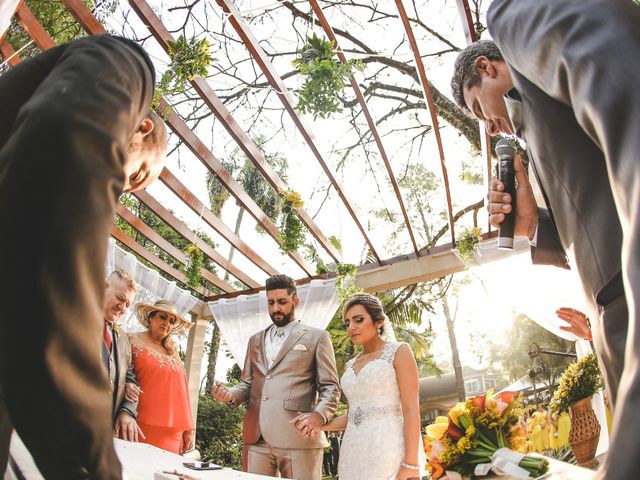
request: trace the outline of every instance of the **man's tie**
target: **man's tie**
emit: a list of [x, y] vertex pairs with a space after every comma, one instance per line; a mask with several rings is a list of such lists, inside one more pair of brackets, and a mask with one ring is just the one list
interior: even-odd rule
[[275, 332], [275, 336], [279, 338], [281, 338], [284, 336], [285, 332], [283, 328], [279, 327], [277, 327]]
[[111, 330], [108, 325], [105, 321], [103, 333], [103, 338], [106, 345], [109, 351], [111, 351], [112, 347], [112, 337]]

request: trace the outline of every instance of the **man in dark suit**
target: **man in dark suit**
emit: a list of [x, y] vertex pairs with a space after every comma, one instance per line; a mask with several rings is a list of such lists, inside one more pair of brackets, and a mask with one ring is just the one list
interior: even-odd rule
[[[323, 448], [328, 445], [324, 434], [311, 437], [307, 432], [312, 427], [322, 425], [332, 418], [339, 400], [339, 390], [334, 351], [330, 337], [326, 331], [305, 325], [295, 318], [295, 310], [299, 303], [294, 279], [285, 275], [276, 275], [267, 279], [266, 284], [269, 314], [273, 322], [268, 328], [253, 335], [249, 341], [243, 372], [239, 383], [230, 389], [218, 383], [210, 393], [219, 401], [235, 407], [244, 403], [248, 405], [243, 427], [243, 438], [247, 451], [247, 470], [252, 473], [275, 476], [279, 473], [283, 477], [301, 480], [321, 480]], [[294, 418], [310, 428], [305, 430], [306, 436], [302, 438], [293, 422]]]
[[[107, 241], [113, 222], [116, 202], [120, 193], [144, 188], [160, 174], [166, 150], [166, 134], [161, 120], [149, 112], [155, 81], [154, 66], [141, 47], [125, 39], [104, 35], [80, 39], [51, 49], [7, 71], [0, 78], [0, 272], [0, 410], [7, 408], [10, 420], [32, 454], [45, 479], [120, 479], [123, 474], [112, 443], [112, 409], [99, 353], [103, 323], [104, 275]], [[0, 456], [6, 453], [8, 430], [0, 432]]]
[[130, 441], [137, 442], [140, 436], [145, 437], [136, 423], [139, 388], [132, 360], [131, 346], [127, 335], [121, 331], [117, 323], [131, 305], [137, 289], [136, 283], [129, 273], [121, 270], [114, 270], [105, 281], [104, 325], [101, 355], [103, 364], [109, 380], [109, 391], [112, 402], [114, 425], [114, 433], [117, 437]]
[[[519, 158], [515, 161], [517, 181], [516, 234], [527, 236], [531, 240], [533, 261], [567, 267], [569, 263], [578, 270], [590, 307], [594, 341], [611, 399], [616, 405], [611, 447], [599, 475], [608, 478], [636, 478], [640, 437], [636, 430], [640, 408], [640, 302], [640, 211], [640, 97], [637, 93], [637, 81], [640, 75], [640, 6], [634, 0], [494, 0], [487, 15], [489, 30], [496, 43], [485, 41], [467, 47], [458, 57], [452, 87], [457, 103], [484, 122], [489, 134], [514, 134], [525, 140], [530, 154], [530, 166], [543, 192], [545, 208], [537, 209], [530, 184]], [[491, 224], [498, 226], [511, 209], [511, 199], [499, 181], [493, 179], [488, 197]]]

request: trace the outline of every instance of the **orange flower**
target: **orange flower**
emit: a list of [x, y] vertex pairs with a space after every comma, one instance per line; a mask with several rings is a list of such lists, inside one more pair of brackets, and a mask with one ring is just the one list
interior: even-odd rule
[[469, 400], [473, 406], [474, 407], [480, 410], [484, 409], [485, 405], [486, 398], [485, 395], [480, 395], [471, 398]]
[[437, 479], [441, 477], [444, 473], [444, 468], [442, 464], [434, 460], [430, 460], [427, 465], [427, 467], [430, 472], [432, 479]]
[[500, 400], [505, 403], [510, 404], [514, 401], [513, 400], [518, 394], [517, 392], [509, 391], [504, 391], [500, 393], [498, 393], [495, 397], [495, 398]]

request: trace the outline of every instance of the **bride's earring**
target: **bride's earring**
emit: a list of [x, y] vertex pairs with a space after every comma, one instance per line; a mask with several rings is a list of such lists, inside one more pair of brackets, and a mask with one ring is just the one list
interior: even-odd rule
[[382, 327], [378, 327], [377, 332], [378, 335], [381, 335], [382, 333]]

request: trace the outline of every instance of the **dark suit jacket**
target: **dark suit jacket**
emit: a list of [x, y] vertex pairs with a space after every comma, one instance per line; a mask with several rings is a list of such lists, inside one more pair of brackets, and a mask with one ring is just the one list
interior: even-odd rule
[[324, 448], [327, 444], [324, 434], [311, 438], [304, 438], [299, 434], [294, 426], [288, 423], [292, 419], [300, 412], [320, 411], [329, 421], [332, 417], [339, 401], [339, 385], [333, 348], [330, 337], [326, 331], [300, 323], [288, 337], [270, 368], [268, 367], [264, 348], [267, 329], [254, 334], [249, 341], [245, 363], [240, 382], [231, 389], [236, 405], [247, 402], [248, 406], [243, 429], [243, 437], [246, 444], [253, 444], [262, 436], [267, 443], [274, 447], [290, 449]]
[[541, 219], [537, 247], [533, 257], [557, 254], [559, 248], [572, 253], [586, 293], [600, 317], [592, 325], [597, 352], [604, 370], [611, 400], [616, 402], [613, 436], [608, 458], [600, 473], [608, 478], [635, 478], [639, 466], [640, 436], [634, 429], [640, 419], [640, 343], [639, 326], [640, 244], [640, 96], [637, 91], [640, 74], [640, 6], [632, 0], [494, 0], [487, 15], [489, 30], [509, 65], [514, 84], [522, 98], [522, 125], [517, 125], [531, 152], [531, 166], [543, 189], [549, 209]]
[[128, 336], [123, 332], [112, 332], [113, 344], [112, 342], [113, 365], [115, 370], [113, 375], [114, 381], [111, 382], [109, 355], [109, 351], [104, 341], [102, 342], [101, 355], [102, 361], [110, 381], [110, 391], [112, 398], [114, 421], [120, 410], [125, 410], [135, 418], [137, 418], [137, 410], [138, 402], [130, 402], [124, 398], [126, 383], [132, 383], [139, 386], [132, 360], [132, 355], [130, 342]]

